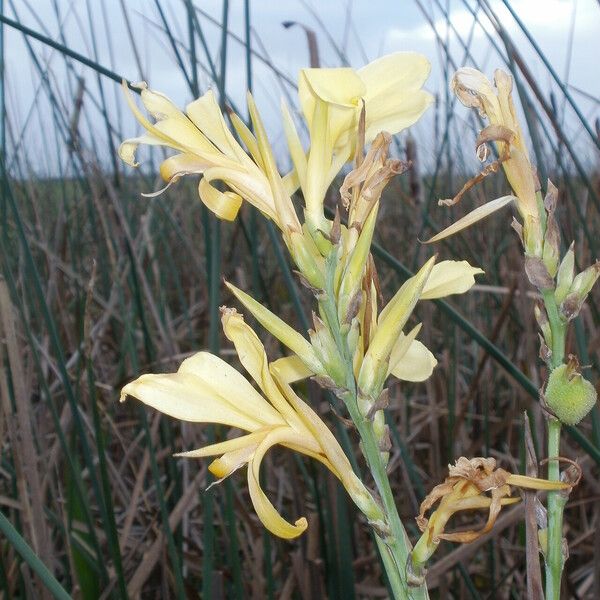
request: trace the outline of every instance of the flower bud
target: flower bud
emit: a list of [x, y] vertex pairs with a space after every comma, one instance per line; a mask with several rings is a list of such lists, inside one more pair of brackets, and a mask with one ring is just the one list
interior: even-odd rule
[[540, 222], [536, 215], [527, 215], [524, 217], [523, 228], [523, 234], [525, 251], [527, 255], [537, 257], [543, 256], [543, 239]]
[[340, 355], [334, 339], [331, 333], [320, 318], [313, 313], [313, 317], [314, 329], [309, 330], [309, 335], [314, 352], [328, 374], [336, 384], [340, 385], [344, 384], [345, 367], [344, 362]]
[[588, 414], [596, 403], [597, 395], [595, 387], [577, 371], [577, 365], [575, 361], [571, 361], [567, 364], [562, 364], [551, 372], [545, 392], [545, 399], [546, 403], [560, 421], [568, 425], [576, 425]]
[[541, 304], [536, 304], [534, 307], [534, 314], [539, 327], [542, 333], [544, 339], [547, 345], [551, 346], [552, 342], [552, 334], [550, 324], [545, 310]]
[[600, 274], [600, 261], [597, 261], [575, 277], [567, 295], [560, 307], [561, 312], [564, 318], [570, 320], [576, 317], [579, 313], [588, 295]]
[[311, 236], [305, 230], [302, 234], [295, 232], [290, 233], [290, 240], [289, 249], [295, 263], [307, 282], [314, 288], [319, 289], [323, 289], [325, 285], [323, 259]]
[[556, 282], [555, 297], [556, 301], [559, 305], [563, 302], [567, 295], [573, 282], [574, 276], [574, 244], [572, 243], [561, 262], [557, 273]]

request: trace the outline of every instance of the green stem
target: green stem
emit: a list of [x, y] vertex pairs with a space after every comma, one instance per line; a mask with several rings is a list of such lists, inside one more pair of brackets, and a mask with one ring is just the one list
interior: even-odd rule
[[[564, 563], [562, 527], [563, 523], [563, 515], [566, 498], [558, 492], [549, 492], [548, 497], [548, 528], [547, 547], [545, 560], [546, 574], [546, 600], [560, 600], [561, 577]], [[542, 294], [548, 317], [552, 336], [550, 365], [553, 370], [562, 364], [564, 359], [566, 339], [566, 323], [560, 318], [553, 290], [544, 290]], [[553, 417], [547, 420], [548, 426], [548, 458], [552, 459], [560, 455], [560, 444], [561, 422]], [[560, 481], [560, 466], [558, 460], [550, 460], [548, 468], [548, 480], [555, 481]]]
[[[562, 527], [564, 506], [567, 500], [558, 492], [549, 492], [548, 497], [548, 529], [546, 563], [546, 600], [560, 600], [561, 577], [564, 564]], [[548, 458], [557, 457], [560, 451], [560, 438], [561, 424], [559, 420], [552, 418], [548, 420]], [[548, 480], [556, 481], [560, 480], [560, 468], [557, 460], [550, 460], [548, 470]]]
[[345, 398], [346, 405], [359, 434], [362, 444], [362, 451], [372, 475], [383, 506], [389, 532], [384, 538], [376, 531], [375, 536], [393, 595], [396, 600], [423, 600], [429, 598], [425, 584], [415, 587], [408, 586], [406, 567], [411, 549], [411, 544], [399, 516], [384, 462], [378, 444], [372, 421], [363, 416], [358, 407], [357, 387], [354, 375], [352, 357], [346, 338], [342, 333], [337, 314], [336, 301], [333, 283], [333, 278], [336, 264], [333, 255], [328, 261], [327, 278], [325, 294], [320, 303], [330, 329], [345, 366], [345, 380], [343, 384], [346, 391]]

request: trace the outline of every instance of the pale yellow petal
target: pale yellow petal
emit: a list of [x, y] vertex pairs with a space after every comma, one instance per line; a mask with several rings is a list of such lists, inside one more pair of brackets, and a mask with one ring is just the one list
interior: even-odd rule
[[507, 205], [513, 202], [517, 202], [517, 198], [511, 195], [507, 195], [496, 199], [478, 207], [454, 223], [425, 242], [427, 244], [439, 241], [455, 234], [467, 228]]
[[307, 520], [303, 517], [297, 519], [293, 525], [285, 520], [277, 511], [265, 494], [260, 485], [260, 466], [265, 453], [274, 445], [288, 443], [302, 444], [302, 438], [290, 428], [278, 428], [269, 433], [255, 451], [253, 457], [248, 466], [248, 484], [250, 496], [255, 510], [263, 525], [273, 534], [284, 539], [292, 539], [302, 534], [308, 526]]
[[282, 182], [284, 190], [287, 196], [292, 197], [300, 186], [300, 181], [297, 173], [295, 169], [282, 177]]
[[211, 462], [207, 469], [218, 479], [221, 480], [227, 477], [240, 468], [249, 463], [252, 459], [258, 446], [258, 442], [252, 445], [247, 445], [238, 449], [227, 452], [220, 457]]
[[234, 138], [226, 124], [213, 91], [209, 90], [201, 97], [186, 106], [186, 112], [190, 119], [199, 130], [222, 152], [226, 155], [237, 160], [242, 164], [252, 164], [247, 155]]
[[264, 125], [252, 96], [249, 92], [247, 96], [248, 109], [253, 124], [258, 146], [260, 152], [265, 173], [270, 184], [272, 204], [274, 215], [273, 220], [284, 233], [288, 230], [297, 231], [301, 231], [301, 226], [294, 207], [290, 197], [286, 194], [266, 132]]
[[229, 191], [223, 192], [220, 191], [210, 184], [209, 180], [204, 177], [200, 180], [198, 189], [200, 198], [209, 209], [218, 217], [224, 220], [232, 221], [236, 218], [242, 203], [242, 198], [234, 192]]
[[224, 441], [216, 443], [194, 450], [177, 453], [173, 456], [188, 458], [201, 458], [219, 455], [239, 450], [243, 448], [250, 447], [255, 448], [273, 427], [267, 427], [248, 434]]
[[302, 359], [308, 368], [312, 370], [316, 373], [323, 373], [323, 369], [310, 343], [298, 332], [272, 312], [254, 299], [231, 283], [225, 282], [226, 285], [243, 305], [258, 321], [262, 326]]
[[363, 81], [352, 68], [309, 68], [301, 70], [299, 80], [299, 96], [302, 109], [307, 120], [310, 124], [315, 102], [317, 98], [325, 102], [343, 107], [357, 107], [359, 99], [365, 96], [367, 90]]
[[352, 468], [346, 456], [339, 443], [327, 426], [314, 410], [296, 394], [288, 384], [280, 381], [281, 388], [287, 399], [290, 404], [301, 418], [311, 435], [331, 464], [333, 473], [343, 480], [344, 476], [348, 471], [352, 472]]
[[281, 416], [260, 394], [245, 377], [229, 364], [220, 358], [208, 352], [199, 352], [183, 361], [178, 372], [192, 374], [202, 381], [213, 394], [219, 396], [234, 406], [240, 411], [266, 425], [275, 425], [285, 423]]
[[475, 283], [475, 275], [485, 273], [481, 268], [473, 267], [466, 261], [459, 261], [447, 260], [436, 264], [433, 268], [422, 292], [421, 299], [424, 300], [440, 298], [455, 294], [462, 294], [469, 290]]
[[167, 104], [160, 105], [166, 112], [166, 118], [153, 124], [144, 116], [137, 106], [124, 81], [123, 86], [127, 102], [136, 119], [156, 140], [162, 140], [163, 144], [181, 151], [196, 152], [203, 152], [210, 155], [218, 154], [216, 149], [178, 109], [170, 109]]
[[143, 82], [137, 86], [141, 89], [140, 97], [145, 108], [157, 121], [169, 118], [178, 118], [185, 119], [185, 115], [181, 111], [166, 95], [148, 88], [146, 83]]
[[144, 135], [124, 140], [120, 145], [118, 152], [120, 158], [129, 165], [133, 167], [139, 166], [135, 156], [138, 146], [142, 144], [149, 145], [165, 145], [164, 140], [153, 135], [149, 134], [144, 134]]
[[164, 181], [171, 181], [174, 177], [178, 177], [183, 175], [203, 173], [208, 168], [212, 166], [211, 162], [204, 161], [198, 156], [194, 154], [189, 154], [181, 153], [170, 157], [163, 161], [160, 166], [160, 174]]
[[401, 380], [415, 382], [419, 382], [424, 381], [430, 377], [437, 363], [437, 361], [433, 355], [424, 344], [417, 340], [413, 340], [409, 346], [403, 357], [399, 360], [391, 371], [392, 375]]
[[269, 218], [273, 220], [277, 220], [271, 189], [266, 178], [256, 169], [251, 173], [239, 167], [229, 168], [217, 166], [209, 169], [204, 172], [204, 178], [208, 184], [219, 180], [224, 182], [231, 190], [254, 206]]
[[283, 357], [272, 362], [271, 365], [271, 371], [276, 374], [279, 380], [289, 384], [305, 379], [315, 374], [311, 371], [299, 357], [295, 355], [290, 355], [292, 356]]
[[358, 74], [365, 84], [366, 90], [365, 98], [366, 122], [365, 138], [367, 143], [374, 139], [379, 132], [384, 131], [395, 134], [415, 123], [433, 102], [433, 95], [420, 89], [430, 73], [430, 62], [422, 55], [411, 52], [398, 52], [377, 59], [359, 70]]
[[243, 413], [234, 406], [220, 397], [214, 395], [212, 390], [200, 379], [191, 374], [178, 372], [169, 374], [147, 374], [128, 384], [122, 389], [121, 396], [122, 401], [127, 396], [132, 396], [163, 413], [180, 420], [193, 422], [219, 423], [250, 431], [260, 429], [264, 424], [259, 421], [259, 415], [253, 418]]
[[300, 74], [298, 91], [301, 106], [311, 134], [311, 147], [319, 143], [315, 138], [316, 134], [322, 130], [322, 125], [316, 124], [315, 119], [319, 104], [323, 103], [328, 107], [327, 120], [331, 145], [335, 146], [339, 137], [357, 124], [358, 116], [361, 105], [361, 99], [367, 92], [364, 83], [354, 70], [349, 68], [334, 68], [332, 69], [303, 69]]
[[234, 309], [222, 308], [222, 315], [223, 330], [226, 336], [234, 345], [241, 363], [263, 392], [272, 405], [289, 424], [296, 427], [298, 431], [303, 431], [303, 426], [301, 421], [280, 391], [270, 372], [267, 357], [263, 346], [255, 332], [245, 322], [242, 316]]
[[170, 140], [168, 145], [186, 152], [197, 154], [206, 158], [210, 158], [217, 164], [225, 158], [219, 152], [212, 144], [187, 118], [180, 119], [169, 118], [158, 122], [154, 126], [152, 132], [159, 132], [165, 139]]
[[328, 105], [317, 98], [310, 131], [311, 140], [307, 163], [307, 172], [305, 178], [303, 191], [306, 208], [305, 213], [307, 223], [314, 228], [323, 228], [324, 213], [323, 204], [328, 185], [327, 176], [331, 162], [335, 138], [331, 132], [332, 120]]
[[394, 323], [400, 315], [403, 320], [408, 318], [406, 314], [412, 310], [417, 300], [418, 300], [435, 264], [435, 257], [431, 257], [421, 268], [418, 273], [407, 280], [396, 293], [394, 296], [382, 310], [378, 318], [378, 329], [386, 324], [388, 320]]
[[306, 178], [307, 164], [306, 154], [302, 145], [295, 125], [286, 103], [282, 102], [281, 107], [284, 130], [289, 151], [300, 185], [303, 187]]
[[390, 357], [388, 367], [388, 374], [395, 368], [398, 363], [405, 355], [407, 353], [410, 346], [415, 339], [422, 327], [422, 323], [418, 323], [407, 335], [401, 332], [395, 342], [390, 354]]
[[366, 394], [377, 393], [377, 388], [382, 385], [387, 373], [388, 363], [391, 351], [399, 335], [411, 314], [418, 300], [435, 261], [435, 257], [431, 257], [423, 266], [416, 275], [407, 280], [381, 312], [376, 328], [362, 363], [358, 379], [359, 388]]
[[256, 138], [251, 131], [241, 119], [234, 112], [230, 116], [232, 124], [238, 135], [246, 147], [253, 159], [260, 169], [264, 171], [264, 166]]

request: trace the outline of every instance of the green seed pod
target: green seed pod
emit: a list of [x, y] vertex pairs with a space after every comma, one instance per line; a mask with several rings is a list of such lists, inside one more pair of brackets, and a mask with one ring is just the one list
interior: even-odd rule
[[570, 362], [559, 366], [551, 372], [545, 392], [545, 400], [548, 406], [560, 421], [568, 425], [576, 425], [590, 412], [597, 400], [597, 394], [594, 386], [581, 375], [574, 364]]

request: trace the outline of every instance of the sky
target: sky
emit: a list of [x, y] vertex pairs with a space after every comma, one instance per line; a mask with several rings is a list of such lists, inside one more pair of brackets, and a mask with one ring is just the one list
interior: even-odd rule
[[[503, 61], [491, 45], [490, 36], [498, 44], [493, 28], [474, 0], [353, 0], [251, 0], [252, 45], [294, 83], [299, 70], [309, 64], [306, 37], [300, 27], [283, 28], [283, 21], [296, 21], [316, 31], [322, 66], [341, 66], [343, 56], [356, 68], [390, 51], [409, 50], [423, 53], [432, 63], [432, 72], [426, 87], [444, 103], [451, 71], [438, 40], [445, 42], [456, 65], [470, 64], [460, 43], [472, 35], [471, 55], [489, 76]], [[155, 0], [4, 0], [5, 15], [59, 41], [61, 28], [67, 45], [133, 81], [145, 78], [151, 87], [167, 94], [181, 107], [193, 98], [164, 32]], [[514, 0], [510, 3], [562, 81], [568, 84], [571, 94], [591, 124], [600, 116], [600, 77], [597, 63], [600, 50], [600, 5], [597, 0]], [[32, 168], [40, 173], [54, 173], [65, 149], [64, 141], [54, 139], [50, 122], [55, 118], [34, 60], [20, 33], [5, 28], [7, 114], [12, 142], [23, 156], [32, 148], [48, 148], [40, 160], [30, 157]], [[97, 141], [93, 150], [103, 163], [110, 163], [104, 123], [97, 106], [99, 88], [94, 71], [75, 63], [70, 76], [59, 53], [34, 40], [30, 45], [39, 63], [48, 69], [50, 84], [66, 115], [73, 113], [74, 75], [84, 77], [87, 90], [82, 127]], [[285, 153], [279, 117], [279, 106], [282, 96], [294, 104], [295, 91], [257, 57], [253, 58], [253, 90], [277, 152]], [[507, 10], [502, 0], [490, 0], [493, 11], [507, 30], [545, 93], [558, 89], [548, 71]], [[244, 46], [232, 39], [228, 47], [226, 87], [230, 102], [244, 114], [244, 96], [247, 85]], [[222, 20], [222, 0], [195, 0], [199, 19], [213, 63], [219, 65], [220, 28], [210, 20]], [[113, 128], [128, 137], [139, 133], [139, 128], [128, 112], [118, 85], [109, 80], [101, 84]], [[158, 0], [166, 20], [178, 39], [188, 40], [185, 0]], [[231, 0], [228, 20], [230, 32], [244, 38], [244, 2]], [[433, 110], [413, 128], [416, 139], [430, 140], [435, 115]], [[563, 124], [570, 135], [577, 139], [586, 137], [573, 113], [566, 106]], [[122, 8], [124, 4], [136, 42], [137, 57], [132, 46]], [[582, 143], [583, 159], [597, 163], [597, 158], [590, 146]], [[200, 67], [200, 89], [205, 91], [212, 83]], [[467, 109], [456, 106], [458, 123], [467, 118]], [[206, 69], [207, 60], [197, 39], [200, 61]], [[436, 150], [424, 143], [423, 153], [433, 156]], [[187, 68], [190, 60], [184, 47], [179, 47]], [[440, 6], [449, 11], [452, 29], [448, 25]], [[483, 24], [473, 26], [473, 11]]]

